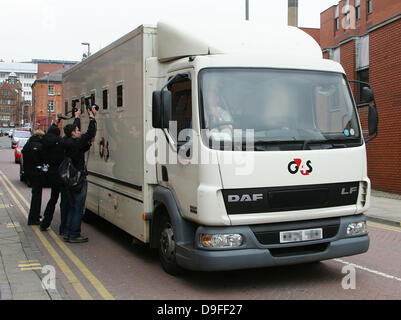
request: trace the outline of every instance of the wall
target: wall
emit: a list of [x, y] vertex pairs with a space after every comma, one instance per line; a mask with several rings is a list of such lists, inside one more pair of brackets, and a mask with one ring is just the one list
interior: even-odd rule
[[368, 144], [368, 165], [369, 175], [372, 180], [374, 188], [385, 191], [401, 194], [401, 85], [401, 43], [400, 39], [401, 31], [401, 19], [386, 26], [376, 30], [370, 33], [370, 79], [371, 85], [375, 92], [379, 113], [379, 135], [377, 139]]

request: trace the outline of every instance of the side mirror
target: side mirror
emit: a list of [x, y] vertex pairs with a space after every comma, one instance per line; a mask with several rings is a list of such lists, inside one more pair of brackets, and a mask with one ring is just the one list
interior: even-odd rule
[[171, 118], [172, 100], [170, 91], [162, 90], [160, 91], [154, 91], [152, 97], [152, 126], [155, 128], [159, 128], [161, 129], [168, 128]]
[[364, 103], [368, 103], [372, 101], [374, 101], [374, 93], [372, 89], [368, 87], [364, 87], [362, 88], [361, 97], [361, 102]]
[[378, 121], [379, 123], [378, 112], [376, 107], [374, 104], [370, 104], [369, 106], [368, 119], [368, 129], [370, 137], [372, 135], [373, 135], [377, 134], [378, 128]]

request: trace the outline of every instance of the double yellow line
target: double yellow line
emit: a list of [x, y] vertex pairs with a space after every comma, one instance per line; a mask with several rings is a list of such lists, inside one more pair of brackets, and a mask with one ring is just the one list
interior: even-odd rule
[[[37, 226], [33, 226], [33, 230], [56, 263], [72, 285], [81, 299], [88, 300], [93, 300], [93, 298], [68, 266], [50, 243]], [[53, 231], [49, 229], [48, 233], [54, 240], [59, 247], [89, 281], [104, 300], [113, 300], [115, 299], [107, 289], [102, 284], [90, 271], [79, 258], [75, 256], [73, 252], [65, 245]], [[0, 169], [0, 181], [4, 186], [26, 219], [28, 218], [28, 213], [17, 198], [16, 194], [29, 209], [30, 204], [15, 187], [4, 173]]]

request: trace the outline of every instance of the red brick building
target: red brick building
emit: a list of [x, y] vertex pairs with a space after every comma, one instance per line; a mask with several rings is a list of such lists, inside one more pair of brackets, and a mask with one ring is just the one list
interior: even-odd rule
[[46, 131], [51, 123], [56, 121], [56, 117], [57, 113], [61, 113], [62, 109], [62, 73], [67, 69], [61, 69], [43, 77], [37, 79], [32, 86], [32, 96], [34, 115], [34, 122], [33, 127], [36, 129], [40, 129]]
[[37, 77], [38, 79], [44, 77], [46, 72], [52, 73], [64, 68], [68, 68], [78, 63], [77, 61], [52, 60], [40, 59], [32, 59], [32, 63], [34, 63], [38, 65], [38, 72]]
[[22, 95], [22, 84], [17, 79], [16, 74], [11, 74], [8, 80], [0, 83], [0, 125], [3, 126], [3, 125], [8, 126], [12, 124], [16, 125], [20, 124], [22, 112], [24, 111], [25, 106]]
[[[374, 189], [401, 194], [401, 69], [401, 1], [387, 0], [341, 0], [337, 6], [333, 6], [321, 13], [321, 25], [319, 37], [314, 30], [303, 29], [319, 41], [325, 58], [336, 60], [342, 64], [350, 80], [359, 80], [369, 82], [374, 91], [380, 118], [379, 123], [379, 136], [367, 145], [368, 155], [368, 173]], [[357, 103], [359, 91], [358, 86], [353, 86], [354, 93]]]

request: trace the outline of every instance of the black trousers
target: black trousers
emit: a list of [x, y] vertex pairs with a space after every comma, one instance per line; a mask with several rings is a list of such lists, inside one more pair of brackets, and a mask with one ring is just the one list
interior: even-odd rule
[[32, 188], [32, 192], [31, 203], [28, 218], [28, 224], [39, 224], [40, 219], [40, 215], [42, 198], [42, 190], [43, 184], [35, 179], [32, 179], [31, 182]]
[[51, 188], [51, 195], [44, 212], [44, 217], [41, 223], [41, 228], [47, 229], [50, 225], [52, 221], [56, 205], [59, 197], [60, 191], [60, 186], [58, 185], [52, 185]]

